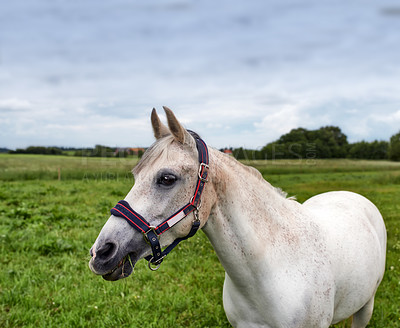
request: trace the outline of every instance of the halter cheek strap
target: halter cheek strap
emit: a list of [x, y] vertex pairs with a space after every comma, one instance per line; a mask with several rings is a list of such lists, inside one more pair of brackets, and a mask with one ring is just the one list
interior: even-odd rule
[[[143, 234], [146, 241], [150, 244], [153, 254], [144, 258], [149, 262], [149, 268], [152, 270], [157, 270], [168, 253], [182, 241], [191, 237], [196, 233], [200, 226], [200, 221], [198, 217], [199, 209], [201, 205], [201, 195], [207, 181], [209, 165], [209, 158], [207, 146], [203, 140], [196, 136], [195, 139], [198, 152], [199, 164], [198, 178], [194, 194], [189, 203], [188, 203], [157, 226], [153, 226], [142, 216], [131, 208], [128, 202], [124, 200], [119, 201], [115, 207], [111, 209], [111, 214], [115, 216], [124, 218], [132, 227]], [[174, 242], [162, 250], [159, 242], [159, 236], [168, 230], [183, 219], [193, 211], [195, 219], [192, 224], [191, 230], [187, 236], [181, 238], [177, 238]]]

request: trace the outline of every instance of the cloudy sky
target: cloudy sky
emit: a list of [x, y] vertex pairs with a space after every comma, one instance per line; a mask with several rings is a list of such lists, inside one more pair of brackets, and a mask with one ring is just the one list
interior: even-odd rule
[[162, 115], [162, 104], [170, 107], [187, 127], [200, 133], [209, 145], [258, 148], [299, 126], [312, 129], [327, 125], [339, 125], [351, 141], [386, 139], [400, 130], [400, 4], [398, 0], [242, 0], [117, 0], [111, 1], [79, 0], [13, 0], [0, 3], [0, 147], [16, 148], [32, 145], [49, 145], [85, 147], [101, 144], [112, 146], [149, 146], [153, 141], [149, 118], [151, 110], [155, 106]]

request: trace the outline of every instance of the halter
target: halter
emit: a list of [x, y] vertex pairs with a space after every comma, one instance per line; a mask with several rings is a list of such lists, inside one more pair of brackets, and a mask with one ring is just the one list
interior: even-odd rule
[[[209, 159], [207, 146], [201, 138], [194, 134], [192, 134], [196, 142], [198, 153], [199, 165], [198, 178], [194, 195], [188, 203], [157, 226], [153, 226], [142, 216], [131, 208], [129, 204], [124, 200], [119, 201], [115, 207], [111, 209], [111, 214], [115, 216], [124, 218], [132, 227], [143, 234], [145, 239], [150, 245], [152, 249], [152, 255], [145, 257], [148, 262], [149, 268], [154, 271], [159, 268], [163, 260], [169, 253], [176, 246], [182, 241], [191, 237], [196, 233], [200, 226], [200, 221], [198, 217], [198, 213], [201, 205], [201, 195], [207, 180], [209, 165]], [[194, 220], [189, 234], [184, 237], [175, 240], [162, 251], [159, 241], [159, 236], [168, 230], [183, 219], [192, 212], [194, 213]]]

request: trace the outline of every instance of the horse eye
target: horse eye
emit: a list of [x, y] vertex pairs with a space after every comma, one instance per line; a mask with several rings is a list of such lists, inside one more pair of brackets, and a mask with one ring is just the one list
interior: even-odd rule
[[157, 183], [157, 184], [162, 185], [167, 187], [171, 186], [177, 181], [177, 177], [171, 174], [163, 174], [158, 178]]

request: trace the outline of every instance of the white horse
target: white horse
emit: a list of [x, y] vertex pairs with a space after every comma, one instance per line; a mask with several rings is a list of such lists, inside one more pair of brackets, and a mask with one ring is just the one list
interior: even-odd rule
[[[384, 274], [386, 249], [386, 229], [381, 215], [376, 207], [367, 199], [357, 194], [344, 191], [330, 192], [318, 195], [301, 204], [290, 198], [264, 180], [259, 172], [210, 147], [208, 181], [201, 197], [201, 207], [184, 216], [169, 230], [158, 236], [162, 247], [169, 245], [178, 238], [187, 236], [197, 221], [212, 244], [226, 272], [223, 293], [223, 304], [229, 322], [235, 327], [327, 327], [353, 316], [352, 328], [365, 327], [371, 318], [375, 294]], [[156, 141], [146, 152], [134, 170], [135, 184], [125, 198], [126, 203], [150, 223], [152, 231], [190, 200], [197, 187], [199, 164], [194, 134], [185, 130], [169, 108], [164, 108], [167, 116], [168, 128], [160, 122], [154, 109], [152, 115], [152, 123]], [[152, 249], [139, 232], [132, 228], [127, 220], [112, 214], [101, 231], [91, 250], [92, 258], [89, 265], [92, 271], [109, 280], [116, 280], [128, 276], [137, 261], [152, 254]], [[154, 262], [149, 264], [159, 265], [162, 259]]]

